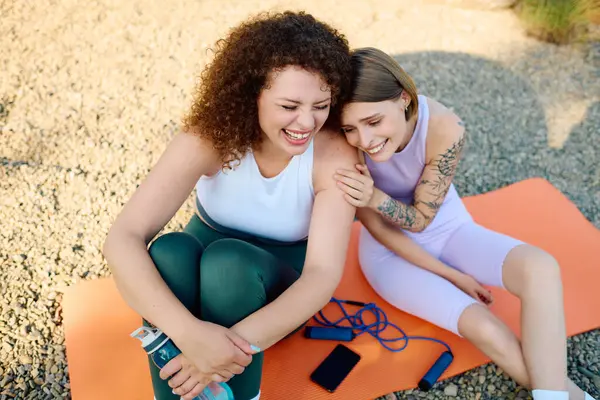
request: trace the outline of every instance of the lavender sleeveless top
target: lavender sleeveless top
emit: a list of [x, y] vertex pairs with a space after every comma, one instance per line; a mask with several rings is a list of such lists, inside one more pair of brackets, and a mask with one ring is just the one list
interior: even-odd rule
[[[418, 95], [418, 117], [413, 136], [405, 148], [395, 154], [387, 161], [378, 163], [373, 161], [366, 155], [365, 160], [374, 181], [374, 185], [394, 199], [410, 205], [413, 203], [415, 189], [418, 184], [425, 165], [426, 151], [426, 142], [428, 131], [429, 115], [429, 109], [426, 96]], [[432, 222], [422, 233], [429, 233], [434, 232], [439, 233], [471, 219], [458, 194], [452, 183], [443, 203]]]

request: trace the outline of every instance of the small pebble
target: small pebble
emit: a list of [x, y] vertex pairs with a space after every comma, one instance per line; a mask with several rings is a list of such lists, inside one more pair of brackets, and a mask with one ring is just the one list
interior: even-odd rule
[[448, 384], [444, 389], [444, 394], [448, 396], [454, 397], [457, 396], [458, 392], [458, 388], [457, 386], [453, 384]]

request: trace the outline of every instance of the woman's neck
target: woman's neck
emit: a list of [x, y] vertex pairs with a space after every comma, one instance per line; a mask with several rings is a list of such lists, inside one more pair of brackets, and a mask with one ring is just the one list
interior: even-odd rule
[[264, 140], [261, 144], [260, 148], [253, 151], [254, 158], [261, 174], [266, 178], [270, 178], [278, 175], [285, 169], [291, 160], [292, 157], [274, 146], [270, 141]]
[[412, 138], [415, 132], [416, 127], [418, 118], [418, 115], [415, 115], [407, 121], [407, 125], [406, 133], [400, 146], [397, 148], [396, 153], [401, 151], [405, 148]]

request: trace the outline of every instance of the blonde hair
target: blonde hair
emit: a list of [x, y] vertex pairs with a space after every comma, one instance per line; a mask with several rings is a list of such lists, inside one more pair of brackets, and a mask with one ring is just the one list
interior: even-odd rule
[[404, 90], [409, 95], [411, 100], [407, 110], [405, 112], [407, 120], [417, 114], [418, 110], [418, 102], [416, 85], [413, 80], [403, 69], [396, 60], [384, 52], [378, 49], [370, 47], [356, 49], [352, 53], [352, 82], [348, 102], [377, 102], [398, 99]]

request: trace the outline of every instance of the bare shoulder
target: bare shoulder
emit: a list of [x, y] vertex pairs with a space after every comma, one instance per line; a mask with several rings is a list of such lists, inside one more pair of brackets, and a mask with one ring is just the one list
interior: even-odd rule
[[332, 178], [336, 170], [341, 168], [348, 169], [355, 169], [355, 165], [359, 162], [358, 153], [357, 149], [350, 145], [342, 134], [332, 131], [324, 130], [315, 135], [314, 152], [314, 158], [313, 179], [315, 192], [331, 187], [335, 187], [335, 180]]
[[147, 242], [165, 226], [188, 197], [197, 181], [201, 176], [210, 174], [220, 167], [219, 157], [213, 149], [211, 144], [193, 133], [180, 132], [173, 137], [158, 160], [140, 184], [117, 217], [110, 232], [117, 232], [117, 237], [120, 233], [127, 232], [143, 238]]
[[194, 131], [189, 132], [181, 132], [176, 135], [169, 144], [165, 153], [169, 152], [173, 153], [174, 158], [180, 157], [184, 159], [188, 159], [192, 162], [201, 165], [202, 174], [208, 174], [215, 173], [221, 166], [221, 161], [216, 151], [214, 151], [212, 144], [207, 140], [201, 137]]
[[459, 116], [443, 104], [434, 99], [428, 98], [428, 104], [430, 113], [427, 136], [427, 158], [429, 159], [437, 157], [441, 153], [445, 152], [449, 148], [463, 147], [465, 136], [465, 124]]

